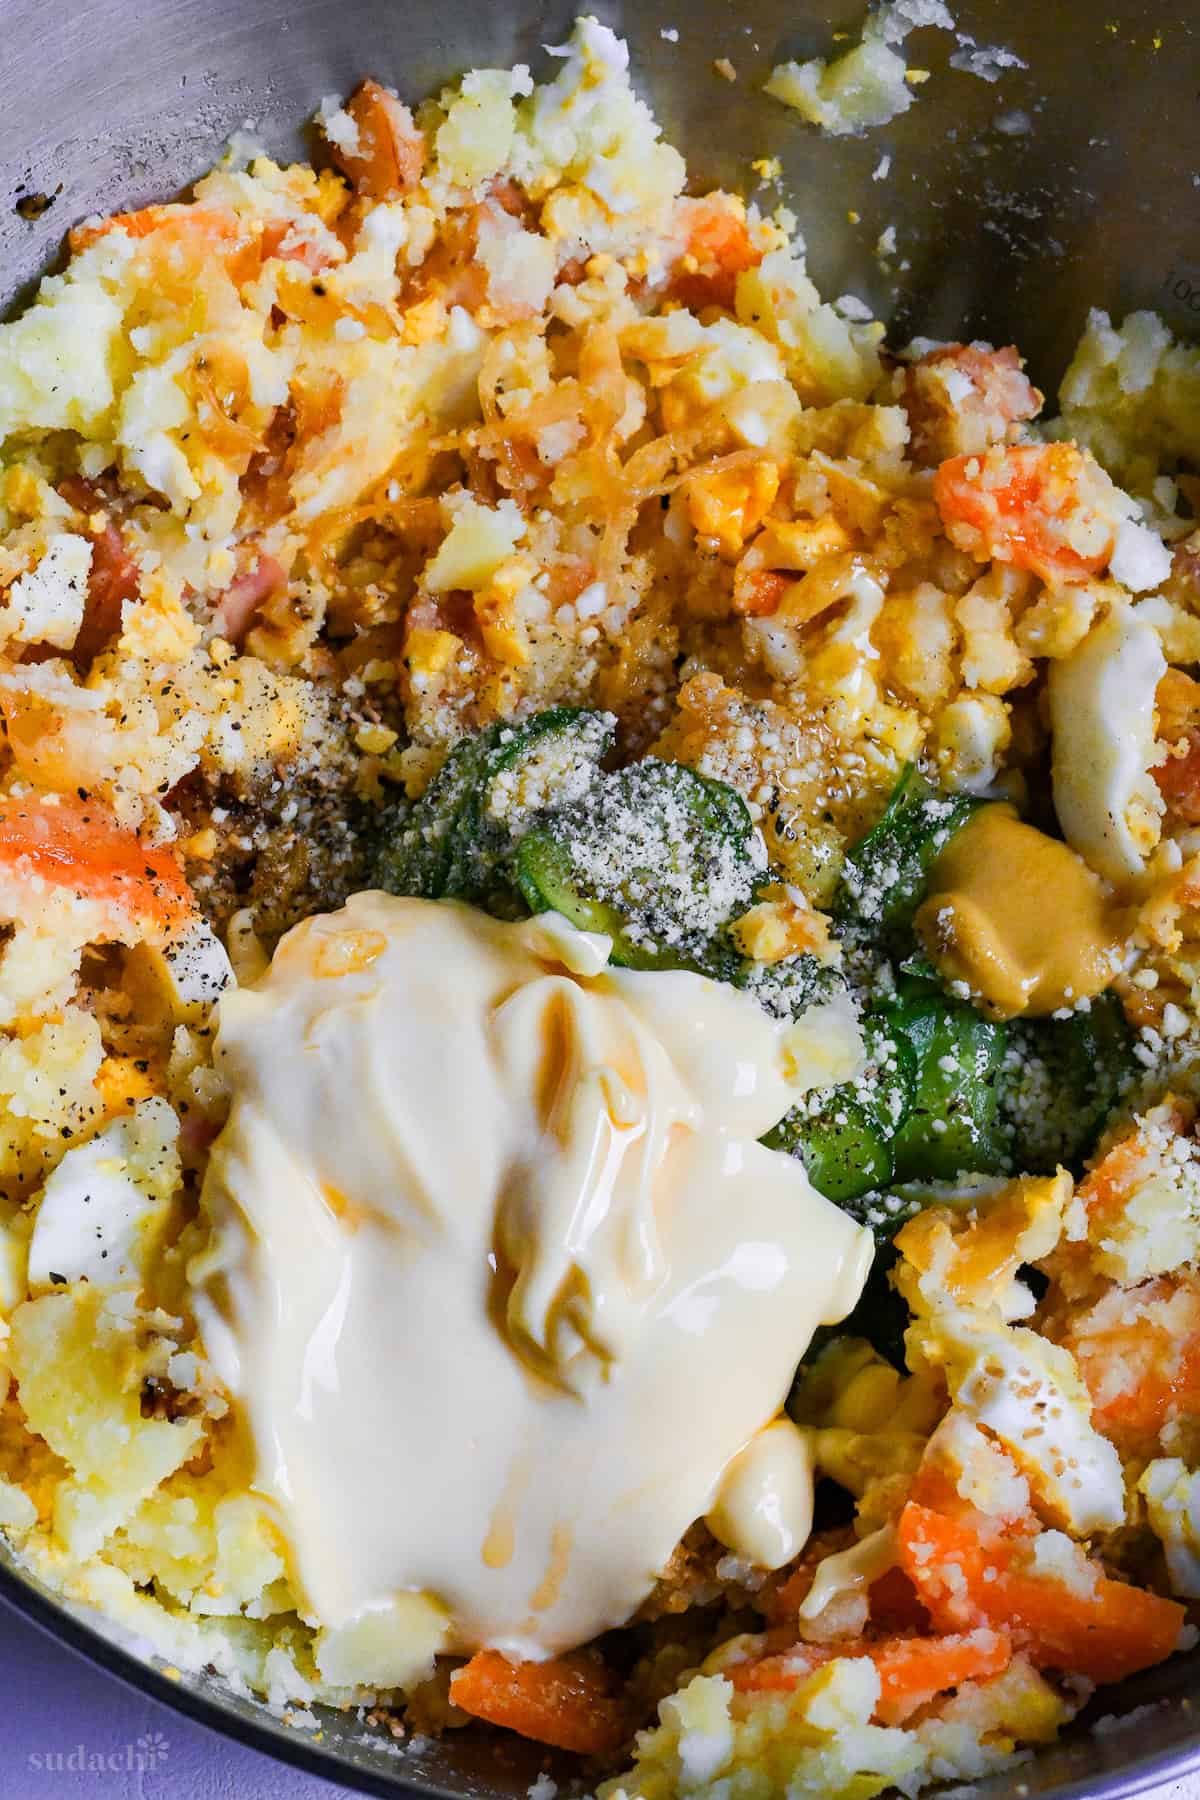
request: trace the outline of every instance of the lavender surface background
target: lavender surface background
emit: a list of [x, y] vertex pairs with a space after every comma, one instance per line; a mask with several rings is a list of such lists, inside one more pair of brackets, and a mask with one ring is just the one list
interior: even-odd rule
[[[353, 1791], [276, 1763], [257, 1752], [231, 1742], [150, 1699], [136, 1693], [65, 1648], [0, 1601], [0, 1800], [38, 1800], [42, 1796], [75, 1800], [344, 1800]], [[80, 1750], [119, 1764], [102, 1771], [78, 1767]], [[76, 1768], [66, 1766], [74, 1751]]]
[[[255, 1751], [241, 1747], [134, 1692], [58, 1644], [0, 1601], [0, 1800], [37, 1800], [43, 1795], [79, 1800], [350, 1800], [352, 1790], [279, 1765]], [[1146, 1800], [1200, 1800], [1199, 1775], [1157, 1789]], [[118, 1767], [104, 1770], [65, 1767], [73, 1753], [116, 1759]], [[126, 1769], [119, 1764], [136, 1761], [142, 1739], [141, 1759], [156, 1766]]]

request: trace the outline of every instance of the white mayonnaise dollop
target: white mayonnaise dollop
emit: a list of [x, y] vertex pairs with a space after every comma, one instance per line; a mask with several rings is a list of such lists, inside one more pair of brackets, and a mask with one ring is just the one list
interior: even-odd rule
[[[211, 1354], [245, 1412], [257, 1454], [257, 1485], [275, 1501], [305, 1613], [335, 1631], [407, 1594], [429, 1594], [446, 1624], [439, 1648], [542, 1656], [625, 1621], [643, 1601], [687, 1526], [718, 1506], [725, 1472], [779, 1413], [797, 1361], [817, 1324], [840, 1320], [857, 1299], [871, 1255], [869, 1235], [812, 1190], [799, 1163], [756, 1142], [808, 1087], [853, 1073], [860, 1049], [853, 1018], [835, 1006], [816, 1007], [797, 1027], [775, 1023], [745, 994], [690, 973], [641, 973], [607, 967], [608, 942], [550, 918], [506, 925], [462, 906], [364, 894], [289, 933], [262, 982], [221, 1000], [216, 1060], [232, 1091], [232, 1113], [212, 1152], [204, 1201], [217, 1229], [218, 1261], [201, 1301]], [[785, 1491], [741, 1506], [758, 1524], [743, 1549], [803, 1542], [810, 1503], [792, 1457], [757, 1459], [786, 1469]]]

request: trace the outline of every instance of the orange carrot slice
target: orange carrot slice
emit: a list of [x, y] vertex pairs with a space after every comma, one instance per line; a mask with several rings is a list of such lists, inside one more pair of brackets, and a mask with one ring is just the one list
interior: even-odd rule
[[997, 560], [1031, 571], [1048, 580], [1079, 580], [1106, 567], [1116, 539], [1116, 522], [1104, 509], [1107, 483], [1095, 465], [1071, 444], [993, 446], [982, 456], [961, 455], [942, 462], [934, 478], [934, 497], [950, 540], [982, 561]]
[[[838, 1654], [831, 1646], [820, 1646], [801, 1643], [781, 1652], [766, 1655], [731, 1666], [725, 1672], [734, 1690], [744, 1693], [780, 1693], [794, 1691], [818, 1668]], [[854, 1650], [847, 1648], [842, 1654], [856, 1654]]]
[[55, 888], [72, 891], [81, 899], [112, 906], [133, 920], [163, 931], [178, 924], [194, 909], [192, 895], [173, 851], [148, 847], [132, 832], [121, 827], [105, 807], [73, 795], [13, 797], [0, 798], [0, 870], [16, 877], [38, 879]]
[[1126, 1288], [1103, 1293], [1092, 1306], [1073, 1312], [1059, 1340], [1074, 1354], [1081, 1376], [1093, 1397], [1093, 1423], [1115, 1443], [1122, 1455], [1147, 1460], [1158, 1451], [1163, 1430], [1172, 1419], [1200, 1412], [1200, 1278], [1185, 1269]]
[[630, 1735], [631, 1722], [623, 1702], [613, 1692], [609, 1674], [598, 1661], [581, 1653], [541, 1662], [529, 1661], [513, 1664], [496, 1651], [486, 1650], [478, 1653], [451, 1677], [450, 1696], [454, 1705], [475, 1717], [545, 1744], [584, 1755], [601, 1755], [614, 1753]]
[[733, 605], [736, 613], [752, 616], [770, 616], [778, 610], [787, 591], [795, 583], [796, 577], [774, 571], [762, 569], [754, 572], [735, 594]]
[[1187, 749], [1182, 757], [1172, 756], [1150, 771], [1168, 807], [1175, 817], [1190, 825], [1200, 823], [1200, 731], [1194, 728], [1186, 734]]
[[333, 145], [333, 157], [358, 193], [377, 199], [393, 198], [413, 190], [420, 181], [425, 156], [425, 138], [415, 125], [410, 109], [372, 79], [364, 80], [345, 107], [358, 130], [358, 146], [353, 152]]
[[1097, 1570], [1090, 1590], [1082, 1590], [1021, 1565], [1029, 1539], [1007, 1539], [986, 1547], [966, 1520], [951, 1519], [911, 1502], [903, 1509], [898, 1528], [900, 1562], [937, 1626], [946, 1630], [983, 1623], [1008, 1632], [1038, 1665], [1084, 1675], [1097, 1682], [1114, 1682], [1165, 1659], [1175, 1648], [1185, 1617], [1184, 1607], [1151, 1592], [1111, 1579]]
[[687, 264], [676, 271], [671, 284], [672, 295], [695, 310], [714, 305], [733, 310], [738, 274], [759, 265], [763, 254], [751, 241], [743, 212], [718, 195], [700, 199], [683, 199], [677, 204], [684, 228]]
[[875, 1716], [886, 1725], [898, 1725], [939, 1694], [953, 1690], [967, 1682], [985, 1680], [1003, 1673], [1012, 1659], [1012, 1641], [1005, 1633], [983, 1626], [971, 1633], [938, 1637], [899, 1637], [885, 1641], [868, 1651], [880, 1675], [881, 1690]]
[[800, 1644], [790, 1650], [732, 1667], [727, 1673], [735, 1689], [743, 1693], [786, 1692], [796, 1689], [815, 1669], [836, 1657], [870, 1658], [880, 1675], [881, 1690], [874, 1717], [884, 1724], [898, 1725], [927, 1702], [972, 1680], [984, 1680], [1002, 1673], [1012, 1659], [1012, 1642], [1006, 1634], [983, 1626], [969, 1633], [941, 1636], [899, 1635], [868, 1643], [858, 1640], [819, 1646]]
[[71, 253], [78, 253], [106, 236], [119, 232], [135, 240], [143, 240], [153, 235], [179, 243], [224, 243], [232, 245], [244, 236], [243, 229], [234, 215], [219, 210], [186, 203], [152, 204], [137, 211], [118, 213], [96, 223], [85, 222], [74, 227], [67, 236]]
[[259, 252], [263, 262], [276, 258], [300, 263], [315, 275], [330, 265], [333, 259], [317, 244], [302, 238], [292, 239], [293, 223], [290, 219], [269, 221], [264, 227], [259, 242]]

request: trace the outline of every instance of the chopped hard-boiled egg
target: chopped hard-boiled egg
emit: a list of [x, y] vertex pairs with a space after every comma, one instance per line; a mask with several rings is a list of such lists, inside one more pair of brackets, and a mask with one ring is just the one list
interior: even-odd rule
[[1026, 1328], [990, 1324], [985, 1318], [958, 1311], [936, 1316], [921, 1351], [941, 1361], [955, 1406], [1004, 1445], [1026, 1478], [1037, 1501], [1052, 1520], [1080, 1536], [1115, 1528], [1125, 1521], [1125, 1501], [1120, 1458], [1114, 1448], [1091, 1424], [1091, 1401], [1069, 1352]]
[[500, 566], [511, 556], [525, 533], [525, 522], [513, 500], [504, 500], [494, 507], [484, 505], [465, 494], [445, 506], [450, 528], [425, 572], [424, 583], [429, 592], [437, 594], [454, 589], [481, 590], [491, 582]]
[[67, 1152], [45, 1185], [29, 1246], [28, 1281], [33, 1292], [82, 1280], [111, 1287], [142, 1278], [170, 1220], [171, 1201], [179, 1180], [178, 1119], [167, 1101], [156, 1097], [139, 1103], [130, 1117], [114, 1119], [89, 1141]]
[[1185, 1598], [1200, 1599], [1200, 1473], [1188, 1469], [1180, 1458], [1163, 1458], [1149, 1462], [1138, 1483], [1138, 1491], [1144, 1498], [1152, 1528], [1162, 1544], [1173, 1592]]
[[83, 620], [93, 548], [86, 538], [66, 532], [54, 536], [36, 567], [14, 581], [0, 610], [0, 639], [7, 637], [28, 645], [45, 644], [67, 650], [74, 644]]
[[194, 1022], [205, 1015], [225, 991], [236, 983], [228, 952], [205, 920], [197, 914], [161, 945], [144, 942], [131, 949], [128, 960], [128, 983], [146, 1017], [164, 1016], [174, 1025]]
[[[1158, 1659], [1177, 1641], [1167, 1586], [1200, 1599], [1195, 1326], [1200, 1220], [1190, 1103], [1130, 1095], [1138, 1154], [1115, 1132], [1078, 1186], [1040, 1150], [1071, 1106], [1040, 1043], [1120, 1042], [1111, 979], [1140, 1035], [1126, 1060], [1194, 1063], [1200, 850], [1200, 534], [1194, 530], [1198, 359], [1147, 314], [1090, 329], [1049, 424], [1015, 346], [948, 344], [889, 354], [865, 298], [821, 299], [792, 215], [759, 195], [691, 192], [610, 28], [584, 17], [545, 71], [476, 69], [416, 111], [373, 80], [319, 108], [331, 169], [228, 157], [187, 200], [78, 224], [66, 267], [0, 335], [0, 1389], [0, 1526], [40, 1576], [277, 1702], [445, 1714], [445, 1655], [472, 1657], [450, 1705], [612, 1758], [637, 1723], [607, 1631], [704, 1607], [661, 1641], [703, 1669], [667, 1699], [603, 1800], [767, 1800], [784, 1791], [852, 1799], [987, 1774], [1063, 1723], [1090, 1665], [1053, 1647], [1052, 1688], [1025, 1658], [1025, 1621], [911, 1635], [904, 1512], [944, 1508], [941, 1560], [956, 1532], [1022, 1537], [1021, 1569], [1062, 1607], [1109, 1593], [1081, 1540], [1125, 1526]], [[769, 92], [830, 132], [855, 132], [906, 110], [926, 76], [900, 50], [917, 27], [954, 28], [942, 0], [881, 0], [857, 42], [774, 72]], [[940, 865], [915, 925], [970, 1036], [1019, 1011], [1004, 1058], [908, 1046], [904, 808], [919, 791], [908, 763], [940, 791], [919, 800]], [[1023, 832], [1072, 865], [1087, 895], [1068, 976], [1046, 982], [1021, 959], [1063, 883], [1005, 845]], [[1012, 1114], [1014, 1180], [957, 1164], [1003, 1164], [1006, 1134], [959, 1130], [958, 1097], [977, 1076]], [[874, 1233], [897, 1244], [907, 1373], [865, 1275]], [[670, 761], [655, 808], [591, 807], [647, 758]], [[843, 1487], [854, 1534], [811, 1534], [814, 1475]], [[870, 1167], [869, 1226], [822, 1194]], [[658, 898], [670, 916], [650, 966], [630, 967]], [[853, 1322], [797, 1372], [810, 1327]], [[956, 67], [1012, 67], [1010, 53], [973, 46]], [[949, 849], [967, 794], [992, 800]], [[1049, 837], [1048, 748], [1065, 846]], [[926, 984], [919, 1030], [948, 1002]], [[380, 1433], [381, 1393], [405, 1429]]]
[[1157, 633], [1135, 608], [1116, 604], [1069, 655], [1049, 664], [1048, 687], [1052, 730], [1054, 802], [1067, 841], [1100, 874], [1120, 887], [1140, 876], [1159, 838], [1163, 803], [1150, 771], [1155, 759], [1155, 695], [1167, 666]]

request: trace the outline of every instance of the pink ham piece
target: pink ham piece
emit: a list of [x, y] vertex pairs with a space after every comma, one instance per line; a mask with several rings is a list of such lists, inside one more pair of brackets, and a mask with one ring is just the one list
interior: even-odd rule
[[287, 573], [277, 559], [260, 553], [254, 567], [239, 574], [220, 597], [212, 618], [216, 633], [235, 645], [240, 642], [262, 604], [287, 584]]

